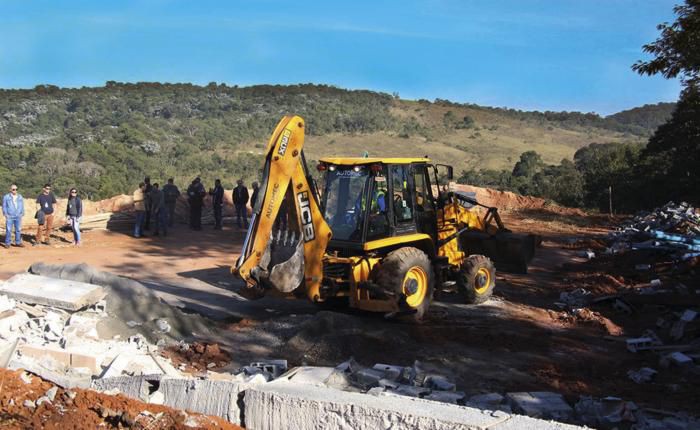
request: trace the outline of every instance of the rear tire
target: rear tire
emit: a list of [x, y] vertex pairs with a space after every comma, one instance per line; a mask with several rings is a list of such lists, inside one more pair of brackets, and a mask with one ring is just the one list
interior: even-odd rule
[[470, 255], [463, 263], [460, 268], [457, 279], [457, 284], [460, 292], [464, 295], [466, 304], [478, 304], [486, 302], [492, 295], [495, 284], [495, 278], [496, 272], [495, 267], [491, 260], [487, 257], [482, 255]]
[[400, 311], [416, 311], [411, 315], [415, 321], [421, 321], [429, 308], [432, 299], [434, 282], [431, 263], [429, 257], [422, 251], [413, 247], [403, 247], [391, 252], [382, 260], [375, 273], [374, 281], [385, 290], [394, 294], [398, 301]]

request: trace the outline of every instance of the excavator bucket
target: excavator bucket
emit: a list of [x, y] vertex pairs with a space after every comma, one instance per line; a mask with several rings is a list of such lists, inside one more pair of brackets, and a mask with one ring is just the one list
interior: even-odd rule
[[462, 231], [459, 238], [461, 248], [467, 255], [478, 254], [484, 255], [490, 258], [498, 269], [506, 272], [527, 273], [528, 265], [535, 255], [535, 250], [540, 241], [540, 237], [532, 234], [515, 234], [505, 227], [496, 208], [487, 206], [478, 202], [473, 194], [461, 192], [452, 193], [458, 204], [468, 211], [472, 211], [475, 205], [486, 209], [486, 213], [481, 221], [482, 229], [466, 229]]
[[529, 234], [525, 235], [512, 233], [507, 231], [500, 231], [494, 234], [491, 234], [480, 231], [469, 231], [463, 233], [460, 237], [461, 247], [467, 255], [476, 254], [480, 254], [485, 255], [491, 259], [499, 270], [507, 272], [522, 273], [527, 273], [528, 265], [534, 256], [538, 240], [536, 235]]
[[259, 263], [251, 273], [262, 285], [273, 288], [286, 293], [293, 291], [302, 283], [304, 276], [304, 241], [297, 225], [295, 207], [291, 200], [291, 189], [288, 189], [288, 193], [281, 206], [268, 241]]

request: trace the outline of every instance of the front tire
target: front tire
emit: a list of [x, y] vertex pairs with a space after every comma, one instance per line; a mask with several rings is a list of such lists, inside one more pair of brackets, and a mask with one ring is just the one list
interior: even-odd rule
[[461, 265], [457, 280], [459, 291], [464, 295], [466, 304], [478, 304], [486, 302], [492, 295], [495, 284], [495, 277], [496, 273], [494, 264], [488, 257], [481, 255], [471, 255]]
[[429, 308], [433, 293], [433, 280], [432, 267], [429, 257], [422, 251], [413, 247], [403, 247], [389, 253], [381, 262], [374, 278], [375, 282], [385, 290], [394, 294], [398, 301], [399, 309], [403, 311], [413, 311], [413, 320], [421, 321]]

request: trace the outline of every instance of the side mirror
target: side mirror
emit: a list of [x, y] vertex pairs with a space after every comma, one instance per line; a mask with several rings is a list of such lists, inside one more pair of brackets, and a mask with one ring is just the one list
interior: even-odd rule
[[444, 164], [436, 164], [435, 166], [438, 171], [440, 175], [440, 176], [445, 178], [449, 181], [453, 180], [454, 176], [453, 169], [454, 171], [453, 166]]

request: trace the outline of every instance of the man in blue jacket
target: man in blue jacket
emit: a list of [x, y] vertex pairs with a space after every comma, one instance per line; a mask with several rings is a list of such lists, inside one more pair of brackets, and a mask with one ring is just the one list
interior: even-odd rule
[[15, 246], [22, 247], [24, 246], [21, 241], [21, 221], [24, 214], [24, 203], [22, 195], [18, 193], [16, 184], [12, 184], [10, 188], [10, 192], [3, 197], [2, 208], [3, 214], [6, 219], [6, 236], [4, 246], [8, 249], [11, 245], [11, 237], [13, 226], [15, 231]]

